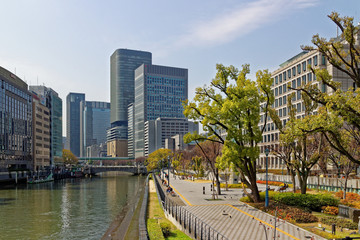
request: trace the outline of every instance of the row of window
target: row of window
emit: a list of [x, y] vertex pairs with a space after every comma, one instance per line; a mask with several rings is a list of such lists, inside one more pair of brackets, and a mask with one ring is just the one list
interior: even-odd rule
[[[274, 84], [276, 85], [281, 83], [286, 80], [301, 74], [304, 72], [309, 71], [308, 66], [310, 66], [314, 67], [318, 66], [318, 55], [316, 55], [304, 61], [296, 66], [295, 66], [290, 69], [286, 70], [283, 72], [279, 74], [274, 77]], [[321, 64], [324, 65], [326, 64], [326, 60], [325, 56], [322, 56], [321, 59]]]

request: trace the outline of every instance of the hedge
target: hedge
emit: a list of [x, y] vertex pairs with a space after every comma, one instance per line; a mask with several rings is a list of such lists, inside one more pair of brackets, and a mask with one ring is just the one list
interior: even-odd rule
[[287, 192], [285, 193], [281, 193], [274, 195], [274, 201], [290, 206], [295, 206], [314, 211], [316, 211], [320, 212], [322, 207], [325, 206], [338, 206], [339, 202], [339, 200], [331, 195], [329, 194], [317, 194], [315, 195], [311, 194], [307, 194], [293, 193]]

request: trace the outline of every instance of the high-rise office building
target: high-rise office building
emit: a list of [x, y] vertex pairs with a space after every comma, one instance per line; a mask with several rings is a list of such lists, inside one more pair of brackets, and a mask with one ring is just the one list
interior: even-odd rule
[[80, 156], [85, 157], [87, 151], [87, 147], [94, 145], [99, 145], [106, 142], [106, 131], [110, 126], [110, 103], [106, 102], [88, 101], [82, 101], [80, 104], [81, 113], [80, 118], [80, 139], [81, 145], [80, 152]]
[[62, 100], [54, 90], [50, 88], [43, 86], [37, 85], [39, 86], [29, 86], [29, 90], [34, 93], [40, 98], [41, 104], [45, 105], [49, 109], [50, 113], [50, 165], [53, 166], [57, 163], [62, 163], [62, 151], [63, 147], [62, 140], [62, 126], [63, 122], [62, 113]]
[[50, 115], [50, 111], [48, 107], [46, 107], [46, 103], [45, 99], [39, 96], [34, 93], [33, 96], [33, 170], [37, 171], [38, 170], [45, 169], [50, 167], [50, 155], [51, 145], [50, 122], [51, 124]]
[[120, 129], [120, 133], [119, 137], [127, 140], [127, 124], [128, 120], [127, 113], [129, 104], [134, 102], [134, 71], [142, 64], [152, 64], [152, 54], [149, 52], [125, 49], [118, 49], [111, 55], [110, 84], [111, 108], [111, 127], [117, 127]]
[[0, 85], [1, 83], [0, 93], [0, 171], [8, 171], [8, 169], [33, 169], [32, 152], [32, 96], [28, 89], [28, 85], [14, 74], [0, 66]]
[[175, 149], [179, 148], [183, 148], [184, 144], [182, 138], [186, 134], [190, 132], [198, 132], [200, 127], [196, 123], [189, 121], [185, 118], [157, 118], [156, 120], [152, 120], [145, 122], [144, 127], [144, 155], [147, 156], [158, 149], [165, 148], [165, 143], [167, 139], [170, 139], [176, 135], [181, 136], [181, 139], [179, 136], [177, 144], [174, 148]]
[[134, 158], [135, 155], [134, 150], [134, 113], [134, 105], [132, 102], [128, 107], [128, 157], [130, 158]]
[[75, 156], [80, 156], [80, 112], [81, 114], [80, 103], [81, 101], [85, 101], [85, 94], [81, 93], [69, 93], [66, 99], [67, 103], [67, 125], [66, 134], [67, 132], [66, 140], [66, 144], [65, 148], [70, 150]]
[[155, 120], [160, 117], [165, 118], [184, 118], [182, 102], [188, 98], [188, 69], [154, 65], [149, 65], [143, 64], [135, 70], [135, 112], [134, 116], [135, 126], [135, 157], [140, 157], [145, 155], [144, 148], [144, 123], [147, 121]]

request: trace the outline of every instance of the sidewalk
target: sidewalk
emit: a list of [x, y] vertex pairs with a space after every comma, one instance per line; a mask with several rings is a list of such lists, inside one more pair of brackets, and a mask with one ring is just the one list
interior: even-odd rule
[[[185, 208], [217, 231], [225, 236], [229, 239], [264, 240], [269, 239], [273, 239], [274, 231], [274, 217], [259, 210], [238, 201], [243, 195], [243, 189], [229, 189], [229, 191], [222, 190], [223, 195], [219, 195], [219, 200], [212, 200], [212, 194], [210, 188], [211, 183], [198, 183], [186, 180], [174, 179], [171, 174], [170, 184], [178, 195], [183, 199], [187, 206]], [[323, 238], [300, 228], [296, 226], [281, 220], [281, 225], [276, 230], [276, 235], [282, 240], [297, 240], [310, 239], [323, 240]], [[265, 184], [259, 187], [263, 192], [265, 189]], [[205, 194], [203, 194], [203, 187], [205, 187]], [[267, 233], [267, 238], [265, 232], [265, 228]]]

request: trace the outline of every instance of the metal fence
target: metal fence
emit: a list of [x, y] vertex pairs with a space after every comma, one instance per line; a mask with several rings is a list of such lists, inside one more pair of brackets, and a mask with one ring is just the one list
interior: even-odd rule
[[180, 206], [177, 204], [166, 195], [160, 185], [156, 175], [154, 178], [156, 185], [156, 189], [159, 197], [159, 201], [161, 201], [163, 209], [171, 216], [177, 221], [186, 233], [195, 239], [204, 240], [229, 240], [225, 236], [221, 234], [185, 208], [184, 206]]

